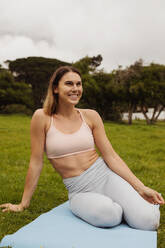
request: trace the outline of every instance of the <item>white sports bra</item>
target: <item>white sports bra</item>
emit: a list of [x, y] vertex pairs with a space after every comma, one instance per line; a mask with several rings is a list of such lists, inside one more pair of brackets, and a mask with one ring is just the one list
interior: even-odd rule
[[81, 126], [78, 131], [75, 132], [70, 134], [66, 134], [62, 132], [57, 129], [56, 128], [54, 124], [54, 119], [52, 115], [51, 118], [51, 124], [46, 136], [46, 141], [45, 150], [48, 158], [50, 159], [54, 158], [58, 158], [80, 153], [92, 150], [95, 150], [95, 145], [93, 136], [92, 132], [90, 128], [85, 121], [83, 116], [80, 110], [76, 109], [78, 110], [80, 114], [82, 119], [82, 123]]

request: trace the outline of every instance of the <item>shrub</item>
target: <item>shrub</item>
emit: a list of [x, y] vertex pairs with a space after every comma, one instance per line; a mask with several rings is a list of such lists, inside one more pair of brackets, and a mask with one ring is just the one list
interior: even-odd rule
[[28, 115], [32, 115], [33, 111], [25, 106], [26, 105], [18, 104], [8, 104], [10, 105], [6, 105], [0, 112], [4, 114], [20, 113], [22, 113]]

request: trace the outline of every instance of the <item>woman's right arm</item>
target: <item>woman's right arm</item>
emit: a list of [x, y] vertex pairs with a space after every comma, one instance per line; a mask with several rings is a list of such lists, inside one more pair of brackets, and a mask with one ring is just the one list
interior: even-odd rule
[[24, 190], [21, 202], [20, 204], [14, 204], [8, 203], [0, 205], [1, 208], [3, 208], [2, 212], [10, 211], [19, 212], [17, 211], [22, 211], [30, 205], [30, 201], [37, 185], [38, 180], [43, 166], [43, 156], [44, 152], [45, 136], [45, 121], [44, 114], [42, 109], [37, 109], [33, 115], [31, 122], [31, 126], [30, 130], [31, 136], [31, 154], [29, 166], [25, 182]]

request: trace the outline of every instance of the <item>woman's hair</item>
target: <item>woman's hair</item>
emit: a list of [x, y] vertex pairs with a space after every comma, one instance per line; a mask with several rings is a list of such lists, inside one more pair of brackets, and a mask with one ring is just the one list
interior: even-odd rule
[[63, 76], [65, 74], [68, 72], [74, 72], [78, 74], [81, 77], [79, 70], [71, 66], [61, 66], [54, 72], [50, 79], [48, 88], [47, 93], [47, 94], [44, 101], [43, 106], [44, 113], [51, 116], [52, 114], [56, 112], [56, 110], [58, 102], [58, 94], [54, 93], [55, 86], [56, 87], [57, 87], [60, 80]]

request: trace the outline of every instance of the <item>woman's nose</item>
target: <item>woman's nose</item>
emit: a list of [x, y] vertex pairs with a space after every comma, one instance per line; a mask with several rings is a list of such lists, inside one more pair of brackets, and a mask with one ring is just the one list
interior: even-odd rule
[[78, 87], [75, 83], [72, 88], [73, 90], [77, 90], [78, 88]]

